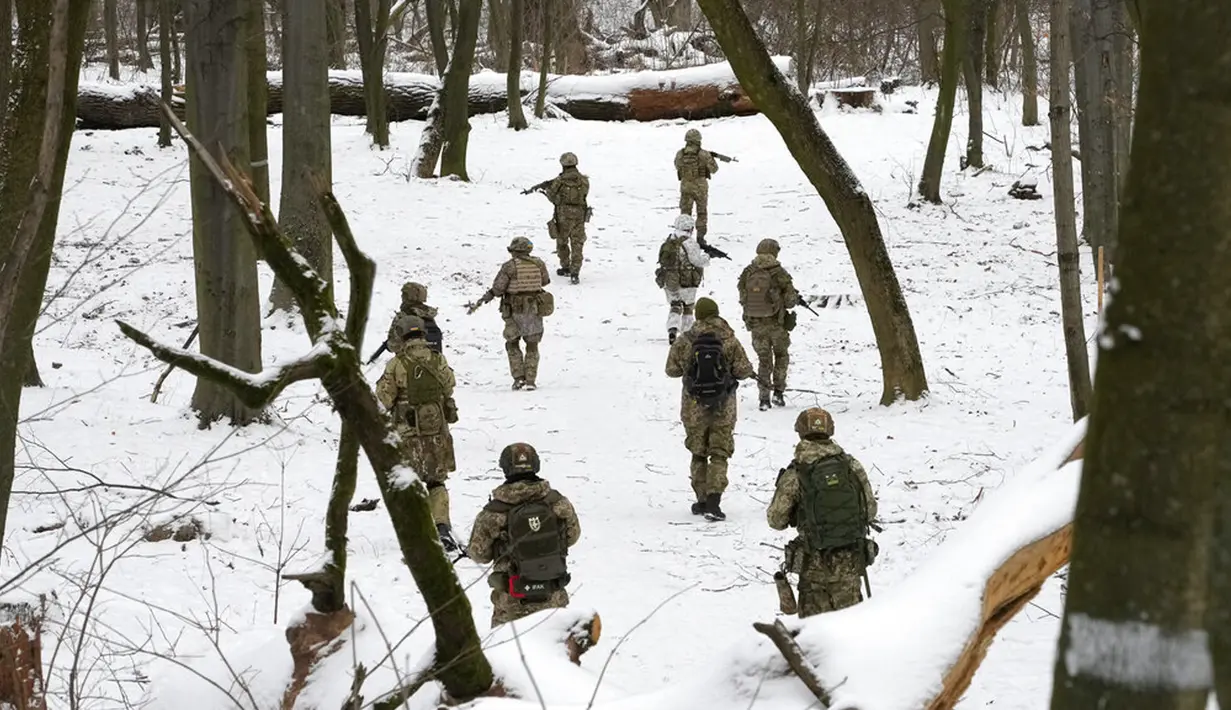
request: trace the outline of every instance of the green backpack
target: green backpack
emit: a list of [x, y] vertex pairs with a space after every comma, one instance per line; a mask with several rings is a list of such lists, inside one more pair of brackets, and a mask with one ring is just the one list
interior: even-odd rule
[[424, 359], [407, 357], [399, 355], [407, 373], [407, 379], [401, 394], [401, 399], [404, 404], [415, 406], [441, 401], [445, 396], [445, 387], [429, 362]]
[[797, 528], [811, 550], [820, 551], [859, 544], [866, 539], [869, 527], [863, 490], [845, 454], [836, 454], [796, 467], [802, 494], [797, 510]]

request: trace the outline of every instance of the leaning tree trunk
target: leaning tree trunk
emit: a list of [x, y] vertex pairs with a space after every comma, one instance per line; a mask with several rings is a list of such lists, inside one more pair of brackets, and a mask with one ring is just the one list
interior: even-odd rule
[[1030, 0], [1016, 0], [1015, 21], [1021, 47], [1023, 100], [1022, 126], [1039, 126], [1038, 103], [1038, 72], [1034, 34], [1030, 19]]
[[[0, 316], [0, 327], [4, 328], [0, 353], [0, 541], [2, 545], [15, 469], [16, 439], [23, 380], [33, 365], [32, 341], [48, 276], [70, 143], [75, 121], [75, 102], [90, 5], [89, 0], [71, 0], [68, 5], [66, 52], [62, 98], [63, 110], [51, 178], [47, 185], [47, 201], [15, 287], [16, 298], [10, 311]], [[42, 0], [17, 0], [15, 4], [17, 29], [7, 117], [0, 132], [0, 253], [10, 256], [16, 250], [15, 237], [32, 191], [31, 182], [38, 170], [39, 150], [46, 127], [53, 3]]]
[[329, 50], [329, 68], [343, 70], [347, 69], [346, 50], [346, 25], [345, 0], [327, 0], [326, 8], [327, 16], [327, 26]]
[[378, 0], [376, 16], [372, 16], [372, 6], [367, 2], [355, 2], [355, 21], [359, 47], [367, 111], [365, 131], [372, 137], [373, 144], [381, 149], [389, 147], [389, 120], [383, 79], [387, 29], [391, 0]]
[[918, 0], [916, 7], [916, 17], [917, 41], [919, 46], [920, 68], [921, 81], [926, 84], [939, 81], [942, 73], [937, 51], [936, 32], [943, 25], [941, 0]]
[[983, 155], [982, 85], [985, 35], [990, 35], [987, 20], [987, 7], [990, 0], [966, 0], [969, 23], [969, 33], [963, 67], [968, 103], [968, 137], [965, 158], [965, 167], [982, 168], [984, 164]]
[[[281, 229], [294, 240], [295, 247], [331, 288], [333, 282], [331, 229], [317, 202], [319, 193], [332, 187], [331, 156], [331, 122], [328, 83], [328, 53], [326, 23], [326, 0], [294, 0], [283, 5], [283, 149], [281, 189], [278, 218]], [[275, 280], [270, 299], [273, 309], [288, 311], [295, 307], [294, 295], [282, 281]]]
[[1118, 291], [1106, 311], [1080, 492], [1064, 622], [1054, 669], [1052, 710], [1111, 708], [1118, 710], [1205, 710], [1211, 679], [1210, 651], [1223, 707], [1230, 703], [1226, 581], [1229, 548], [1214, 547], [1214, 527], [1225, 529], [1227, 510], [1214, 507], [1231, 480], [1226, 404], [1231, 401], [1231, 322], [1224, 314], [1231, 313], [1231, 166], [1231, 57], [1225, 45], [1231, 29], [1231, 6], [1199, 0], [1152, 0], [1143, 4], [1140, 96], [1128, 178], [1119, 225], [1122, 251], [1117, 270]]
[[148, 45], [149, 37], [148, 4], [149, 0], [135, 0], [135, 11], [136, 39], [138, 54], [138, 69], [143, 72], [151, 70], [153, 65]]
[[[173, 105], [173, 91], [171, 51], [171, 40], [173, 11], [172, 4], [173, 0], [155, 0], [158, 6], [159, 16], [159, 42], [161, 97], [161, 101], [169, 106]], [[158, 144], [161, 148], [171, 147], [171, 126], [166, 117], [160, 114], [160, 120]]]
[[510, 0], [510, 12], [508, 26], [510, 38], [509, 68], [506, 80], [506, 89], [509, 119], [508, 127], [518, 131], [525, 129], [528, 125], [523, 107], [521, 93], [522, 51], [522, 25], [525, 13], [525, 0]]
[[468, 111], [469, 80], [474, 61], [479, 23], [482, 9], [482, 0], [459, 0], [458, 21], [454, 37], [453, 53], [443, 82], [442, 89], [445, 112], [443, 128], [444, 145], [440, 173], [441, 177], [454, 176], [467, 181], [466, 160], [470, 126]]
[[269, 202], [270, 190], [266, 112], [267, 91], [264, 85], [268, 60], [264, 16], [264, 0], [248, 0], [249, 4], [246, 29], [246, 45], [248, 64], [248, 104], [250, 167], [249, 173], [253, 176], [254, 188], [262, 201]]
[[969, 0], [944, 0], [945, 16], [945, 34], [939, 93], [936, 106], [933, 126], [918, 187], [921, 197], [929, 202], [940, 203], [940, 183], [952, 124], [957, 87], [960, 77], [965, 51], [967, 28], [966, 6]]
[[104, 0], [104, 34], [105, 48], [108, 67], [108, 76], [113, 80], [120, 80], [119, 63], [119, 50], [117, 0]]
[[540, 70], [538, 88], [535, 106], [535, 117], [543, 120], [546, 110], [546, 98], [547, 92], [549, 63], [552, 52], [552, 30], [551, 11], [553, 4], [552, 0], [540, 0], [540, 10], [542, 14]]
[[[243, 227], [243, 219], [197, 157], [190, 160], [196, 293], [201, 353], [249, 373], [259, 371], [261, 364], [261, 335], [256, 257]], [[184, 0], [188, 123], [206, 146], [246, 169], [250, 163], [250, 125], [248, 115], [248, 54], [245, 31], [251, 0]], [[235, 425], [248, 424], [261, 413], [246, 405], [230, 391], [205, 378], [199, 378], [191, 402], [203, 426], [226, 417]]]
[[1069, 69], [1071, 62], [1071, 49], [1068, 36], [1067, 10], [1068, 0], [1052, 0], [1051, 46], [1049, 114], [1051, 133], [1054, 206], [1060, 286], [1062, 320], [1068, 372], [1071, 410], [1075, 421], [1087, 415], [1092, 397], [1089, 363], [1084, 327], [1084, 314], [1080, 285], [1080, 269], [1071, 147], [1071, 114], [1069, 94]]
[[927, 389], [927, 382], [911, 317], [883, 240], [873, 204], [848, 165], [819, 124], [805, 97], [797, 92], [777, 68], [737, 0], [700, 0], [700, 5], [743, 88], [780, 133], [789, 151], [824, 201], [843, 235], [868, 309], [881, 358], [884, 387], [880, 404], [890, 405], [900, 396], [917, 400]]

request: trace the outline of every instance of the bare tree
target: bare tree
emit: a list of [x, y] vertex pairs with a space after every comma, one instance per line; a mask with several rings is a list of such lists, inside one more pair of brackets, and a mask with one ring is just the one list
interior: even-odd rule
[[440, 169], [441, 176], [455, 176], [468, 181], [466, 165], [469, 131], [469, 82], [473, 66], [482, 7], [482, 0], [459, 0], [458, 22], [455, 28], [453, 50], [442, 86], [445, 111], [443, 130], [444, 146]]
[[149, 39], [149, 31], [148, 4], [151, 0], [134, 0], [136, 40], [138, 55], [138, 70], [147, 71], [153, 68], [153, 64], [148, 45]]
[[546, 106], [546, 98], [548, 82], [549, 61], [552, 55], [552, 26], [550, 9], [553, 4], [553, 0], [541, 0], [542, 21], [541, 26], [541, 45], [539, 81], [535, 105], [535, 117], [541, 119], [545, 116]]
[[355, 3], [355, 21], [365, 93], [366, 117], [366, 132], [372, 136], [373, 144], [382, 149], [389, 146], [389, 120], [387, 108], [387, 98], [384, 85], [384, 69], [391, 0], [376, 0], [376, 13], [373, 17], [371, 4], [360, 0]]
[[932, 132], [930, 137], [918, 188], [922, 199], [935, 203], [940, 203], [940, 185], [947, 146], [951, 131], [957, 87], [960, 77], [967, 41], [968, 19], [966, 15], [966, 6], [969, 0], [943, 0], [945, 13], [944, 21], [945, 34], [939, 91]]
[[247, 113], [249, 124], [250, 173], [258, 196], [267, 203], [270, 198], [270, 188], [268, 158], [267, 117], [267, 99], [268, 93], [266, 75], [268, 61], [264, 15], [264, 0], [248, 0], [244, 41], [247, 53], [248, 87]]
[[[159, 45], [160, 67], [161, 101], [168, 105], [173, 105], [173, 92], [171, 46], [171, 35], [173, 31], [173, 0], [156, 0], [159, 16]], [[169, 121], [164, 117], [160, 116], [160, 124], [158, 146], [165, 148], [171, 146], [171, 127]]]
[[117, 0], [104, 0], [104, 32], [106, 53], [108, 65], [108, 74], [111, 79], [120, 80]]
[[327, 26], [329, 49], [329, 68], [343, 70], [347, 69], [346, 48], [346, 21], [345, 0], [327, 0], [326, 10], [327, 14]]
[[999, 85], [1001, 46], [1002, 35], [1008, 35], [1001, 32], [1001, 25], [1005, 19], [1007, 5], [1005, 0], [986, 0], [984, 24], [985, 28], [984, 54], [982, 64], [985, 72], [984, 79], [987, 85], [994, 89]]
[[968, 134], [965, 167], [979, 168], [983, 167], [983, 147], [982, 90], [985, 35], [990, 34], [987, 22], [989, 0], [965, 0], [969, 27], [963, 67], [968, 104]]
[[3, 130], [9, 88], [9, 78], [12, 60], [13, 28], [12, 0], [0, 0], [0, 130]]
[[[190, 160], [195, 276], [201, 354], [249, 373], [261, 368], [261, 336], [256, 256], [244, 230], [243, 218], [228, 199], [227, 193], [212, 180], [204, 164], [196, 156]], [[251, 0], [184, 0], [188, 122], [201, 140], [213, 150], [245, 168], [250, 164], [249, 77], [246, 26]], [[225, 417], [237, 426], [249, 423], [261, 415], [230, 391], [205, 378], [199, 378], [191, 402], [203, 426]]]
[[[283, 231], [294, 239], [295, 248], [331, 287], [333, 282], [331, 229], [318, 204], [318, 194], [332, 185], [330, 102], [328, 80], [328, 48], [326, 24], [326, 0], [296, 0], [283, 4], [283, 154], [279, 224]], [[276, 279], [270, 298], [273, 309], [290, 310], [295, 306], [294, 296], [284, 282]]]
[[522, 25], [525, 15], [525, 0], [510, 0], [509, 28], [510, 43], [509, 61], [506, 88], [509, 118], [508, 127], [519, 131], [528, 127], [522, 103], [521, 87], [522, 55]]
[[430, 42], [438, 76], [443, 77], [447, 68], [449, 59], [449, 52], [446, 37], [446, 22], [448, 14], [445, 7], [445, 0], [424, 0]]
[[1034, 32], [1030, 17], [1030, 0], [1016, 0], [1015, 21], [1021, 47], [1022, 65], [1023, 108], [1022, 119], [1022, 126], [1039, 126], [1038, 105], [1038, 72]]
[[1074, 421], [1088, 414], [1092, 396], [1089, 364], [1084, 327], [1084, 311], [1081, 297], [1080, 270], [1071, 148], [1071, 116], [1069, 92], [1070, 82], [1071, 48], [1068, 35], [1068, 0], [1052, 0], [1052, 18], [1049, 36], [1051, 48], [1049, 114], [1051, 133], [1054, 204], [1063, 329], [1069, 380], [1070, 400]]
[[1216, 546], [1228, 537], [1227, 481], [1231, 480], [1231, 458], [1227, 454], [1227, 402], [1231, 401], [1231, 320], [1214, 314], [1231, 313], [1231, 205], [1226, 198], [1231, 179], [1231, 123], [1227, 109], [1231, 88], [1231, 57], [1225, 49], [1231, 26], [1231, 5], [1194, 0], [1144, 0], [1142, 6], [1140, 89], [1129, 174], [1118, 229], [1122, 249], [1117, 271], [1118, 290], [1105, 315], [1075, 528], [1064, 621], [1054, 669], [1051, 709], [1204, 710], [1213, 680], [1222, 706], [1231, 698], [1231, 636], [1228, 625], [1228, 548]]
[[883, 382], [882, 405], [890, 405], [900, 396], [917, 400], [928, 388], [913, 323], [885, 245], [872, 202], [851, 169], [821, 127], [807, 101], [778, 70], [738, 0], [698, 0], [739, 81], [753, 101], [776, 127], [788, 149], [825, 203], [843, 235], [868, 309], [881, 358]]

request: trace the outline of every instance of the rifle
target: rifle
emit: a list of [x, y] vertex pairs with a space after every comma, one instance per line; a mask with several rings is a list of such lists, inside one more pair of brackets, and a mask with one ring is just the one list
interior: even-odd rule
[[366, 363], [368, 365], [372, 364], [380, 355], [388, 351], [387, 341], [386, 343], [382, 343], [380, 347], [370, 356]]
[[802, 295], [799, 295], [796, 306], [797, 305], [803, 308], [815, 316], [819, 318], [819, 314], [805, 301]]
[[494, 299], [489, 289], [478, 301], [465, 304], [467, 310], [467, 314], [470, 315], [477, 311], [480, 307]]
[[710, 150], [708, 151], [714, 158], [727, 163], [732, 162], [739, 162], [737, 158], [732, 157]]
[[723, 258], [729, 260], [732, 258], [725, 252], [704, 242], [698, 240], [698, 244], [702, 251], [712, 258]]
[[532, 192], [542, 190], [549, 186], [553, 182], [554, 178], [550, 178], [520, 192], [521, 194], [526, 195]]

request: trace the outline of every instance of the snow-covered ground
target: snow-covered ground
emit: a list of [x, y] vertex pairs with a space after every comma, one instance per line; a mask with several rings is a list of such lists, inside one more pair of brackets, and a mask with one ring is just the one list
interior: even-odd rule
[[[546, 477], [575, 502], [584, 530], [571, 559], [573, 604], [602, 614], [604, 639], [583, 661], [597, 669], [623, 636], [673, 594], [622, 646], [607, 670], [598, 699], [660, 688], [728, 663], [724, 650], [778, 610], [771, 578], [788, 535], [772, 532], [763, 519], [777, 471], [791, 458], [795, 413], [818, 403], [835, 414], [838, 441], [867, 465], [887, 524], [871, 579], [874, 593], [892, 589], [993, 491], [1071, 428], [1057, 290], [1048, 155], [1024, 149], [1046, 141], [1046, 128], [1020, 128], [1018, 99], [991, 96], [985, 123], [990, 171], [957, 174], [966, 118], [956, 119], [940, 206], [906, 206], [922, 165], [935, 93], [902, 88], [883, 113], [823, 111], [821, 120], [873, 199], [915, 323], [931, 387], [927, 400], [881, 408], [879, 362], [867, 314], [862, 305], [802, 314], [793, 336], [791, 385], [825, 394], [788, 394], [788, 409], [758, 413], [754, 388], [743, 388], [725, 523], [703, 523], [692, 517], [677, 382], [664, 377], [666, 302], [652, 281], [656, 250], [675, 214], [676, 186], [671, 161], [687, 127], [701, 127], [707, 146], [740, 159], [723, 165], [711, 184], [710, 241], [733, 256], [708, 270], [703, 288], [740, 332], [735, 280], [763, 236], [781, 241], [781, 258], [804, 294], [859, 293], [837, 227], [764, 117], [648, 124], [551, 121], [514, 134], [497, 115], [472, 120], [468, 183], [404, 180], [422, 123], [394, 123], [392, 151], [371, 152], [359, 121], [334, 120], [334, 187], [360, 243], [380, 265], [365, 355], [383, 336], [404, 280], [422, 280], [440, 311], [449, 361], [457, 373], [460, 422], [454, 426], [459, 471], [450, 480], [455, 528], [462, 537], [500, 476], [495, 459], [506, 444], [524, 439], [539, 448]], [[24, 593], [54, 592], [72, 632], [54, 659], [53, 693], [67, 693], [69, 659], [81, 636], [85, 688], [101, 709], [151, 695], [157, 708], [234, 707], [219, 694], [153, 653], [227, 677], [216, 642], [263, 709], [274, 706], [291, 665], [282, 630], [309, 602], [297, 583], [276, 584], [278, 570], [306, 569], [319, 556], [338, 433], [337, 421], [316, 384], [297, 384], [277, 401], [272, 424], [200, 431], [187, 408], [194, 382], [179, 371], [169, 376], [157, 405], [148, 398], [162, 367], [121, 336], [111, 320], [119, 317], [165, 341], [184, 341], [196, 317], [186, 157], [182, 146], [159, 152], [153, 130], [75, 134], [49, 293], [54, 293], [35, 343], [47, 389], [25, 391], [20, 461], [47, 469], [19, 471], [0, 575], [5, 580], [73, 533], [148, 498], [148, 492], [96, 483], [158, 487], [177, 476], [176, 499], [162, 496], [126, 521], [72, 542], [54, 556], [54, 567], [20, 579]], [[579, 287], [555, 279], [557, 313], [548, 320], [537, 392], [511, 392], [495, 306], [467, 318], [462, 305], [487, 289], [512, 236], [528, 235], [554, 270], [546, 199], [519, 190], [554, 174], [565, 150], [576, 152], [592, 184], [587, 261]], [[1055, 579], [1001, 634], [960, 707], [1037, 708], [1048, 697], [1061, 600]], [[350, 568], [371, 665], [386, 651], [376, 627], [395, 643], [425, 614], [382, 509], [351, 514]], [[161, 522], [190, 510], [213, 535], [206, 541], [124, 542], [140, 524]], [[262, 347], [267, 364], [293, 357], [309, 347], [301, 327], [281, 316], [265, 319]], [[482, 569], [467, 560], [457, 564], [483, 631], [491, 614]], [[400, 644], [393, 657], [414, 667], [431, 646], [427, 625]], [[80, 581], [116, 558], [92, 607], [77, 604]], [[1014, 179], [1036, 171], [1045, 200], [1017, 201], [1006, 194]], [[1096, 324], [1091, 261], [1083, 252], [1088, 335]], [[281, 160], [279, 116], [269, 134], [275, 201]], [[364, 685], [369, 700], [396, 683], [386, 668]], [[380, 497], [364, 461], [356, 500]], [[939, 600], [919, 599], [917, 613], [924, 617], [947, 609]], [[268, 295], [271, 273], [261, 266], [261, 293]], [[67, 526], [40, 534], [34, 529], [59, 521]], [[339, 255], [336, 282], [347, 278]], [[384, 361], [367, 369], [374, 382]], [[905, 114], [908, 99], [924, 110]]]

